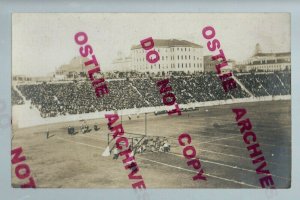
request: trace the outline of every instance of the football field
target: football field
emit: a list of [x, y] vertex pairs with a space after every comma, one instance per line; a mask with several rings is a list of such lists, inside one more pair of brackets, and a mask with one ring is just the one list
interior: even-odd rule
[[[147, 114], [146, 124], [144, 114], [136, 115], [130, 118], [123, 116], [122, 121], [126, 136], [130, 138], [134, 134], [153, 136], [165, 136], [171, 144], [171, 151], [166, 153], [160, 152], [148, 152], [136, 155], [136, 161], [141, 170], [137, 173], [143, 176], [147, 188], [260, 188], [259, 178], [264, 177], [255, 173], [257, 165], [253, 165], [247, 149], [235, 120], [235, 113], [232, 112], [232, 108], [243, 108], [247, 109], [246, 117], [252, 121], [252, 131], [256, 133], [259, 144], [274, 180], [276, 188], [289, 188], [291, 183], [291, 100], [277, 101], [243, 103], [198, 108], [194, 111], [183, 112], [181, 116], [169, 116], [165, 114], [159, 115]], [[106, 118], [86, 121], [92, 129], [94, 124], [100, 125], [100, 130], [83, 134], [78, 130], [82, 122], [78, 121], [62, 123], [19, 129], [15, 128], [12, 143], [12, 148], [22, 146], [26, 159], [26, 163], [30, 165], [31, 172], [36, 181], [37, 187], [60, 188], [130, 188], [133, 181], [128, 179], [129, 170], [125, 170], [121, 158], [113, 161], [112, 156], [105, 157], [101, 156], [107, 146], [107, 135], [108, 131]], [[191, 144], [196, 148], [197, 156], [201, 162], [208, 181], [195, 181], [191, 178], [198, 172], [187, 165], [182, 153], [182, 148], [178, 143], [178, 137], [182, 132], [190, 133], [192, 140]], [[22, 183], [15, 176], [12, 170], [12, 183], [15, 188]], [[67, 131], [68, 126], [74, 126], [78, 133], [70, 136]], [[48, 140], [45, 133], [49, 128], [50, 133]]]

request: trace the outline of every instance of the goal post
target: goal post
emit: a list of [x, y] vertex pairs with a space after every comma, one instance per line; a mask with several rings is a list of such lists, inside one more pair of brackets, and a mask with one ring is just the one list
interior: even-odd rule
[[[144, 113], [144, 133], [142, 132], [138, 133], [130, 132], [125, 132], [124, 134], [125, 136], [128, 140], [128, 145], [135, 153], [135, 149], [139, 146], [137, 145], [141, 145], [144, 139], [147, 138], [147, 114], [149, 113]], [[113, 137], [111, 132], [110, 132], [108, 133], [107, 134], [107, 146], [103, 153], [102, 152], [102, 156], [110, 156], [111, 154], [111, 153], [115, 147], [115, 141]], [[121, 115], [121, 123], [125, 122], [124, 121], [124, 116]], [[137, 115], [139, 115], [138, 113]], [[126, 119], [125, 120], [126, 122]]]

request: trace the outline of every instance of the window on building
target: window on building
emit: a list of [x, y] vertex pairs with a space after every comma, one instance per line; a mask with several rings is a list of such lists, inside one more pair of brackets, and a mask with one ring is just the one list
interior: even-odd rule
[[180, 57], [179, 56], [178, 54], [178, 61]]
[[183, 69], [183, 65], [184, 65], [182, 62], [182, 67]]
[[162, 56], [162, 60], [164, 60], [164, 56]]
[[186, 52], [186, 47], [185, 50]]
[[182, 61], [183, 59], [183, 54], [181, 57]]
[[166, 56], [166, 61], [168, 58], [168, 56]]
[[180, 65], [178, 62], [178, 67], [179, 69]]
[[160, 68], [160, 63], [159, 65], [159, 70]]
[[189, 58], [190, 60], [190, 56], [189, 54]]
[[189, 68], [191, 68], [191, 63], [189, 63]]
[[185, 55], [185, 59], [187, 59], [187, 55]]

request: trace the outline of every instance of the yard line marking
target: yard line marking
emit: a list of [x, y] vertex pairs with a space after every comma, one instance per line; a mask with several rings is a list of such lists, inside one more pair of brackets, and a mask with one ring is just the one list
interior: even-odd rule
[[[232, 148], [241, 149], [241, 150], [245, 150], [245, 148], [233, 146], [222, 144], [214, 143], [210, 145], [221, 146]], [[292, 157], [290, 155], [284, 154], [277, 154], [285, 157]], [[195, 144], [200, 144], [198, 143], [197, 143]], [[174, 146], [173, 148], [175, 148]]]
[[[216, 176], [215, 175], [207, 174], [206, 175], [214, 178], [219, 179], [230, 182], [233, 182], [239, 184], [244, 185], [255, 188], [260, 188], [254, 185], [249, 184], [242, 182], [237, 181], [230, 179], [225, 178]], [[197, 173], [197, 172], [192, 170], [186, 169], [179, 167], [175, 166], [160, 162], [144, 158], [138, 157], [137, 158], [139, 159], [148, 160], [148, 161], [164, 165], [170, 167], [178, 169], [185, 171], [194, 172], [192, 173]], [[91, 147], [99, 149], [103, 149], [104, 150], [106, 148], [101, 148], [93, 145], [89, 145], [85, 143], [77, 142], [70, 140], [64, 139], [58, 136], [59, 137], [55, 137], [58, 139], [70, 142], [77, 144]]]
[[[256, 173], [256, 171], [255, 170], [247, 169], [236, 166], [234, 166], [226, 164], [216, 162], [212, 161], [204, 160], [206, 159], [201, 159], [201, 161], [213, 164], [222, 166], [230, 168], [237, 169], [250, 172]], [[281, 179], [290, 180], [289, 178], [283, 177], [273, 174], [270, 174], [273, 176]], [[183, 157], [185, 156], [169, 152], [166, 152], [166, 153], [174, 155], [179, 157]]]
[[106, 148], [99, 147], [92, 145], [91, 145], [84, 143], [78, 142], [71, 140], [65, 139], [58, 136], [55, 138], [62, 140], [74, 143], [86, 146], [93, 147], [99, 149], [105, 150]]
[[[197, 150], [204, 151], [204, 152], [208, 152], [212, 153], [219, 154], [231, 157], [236, 157], [242, 159], [251, 160], [251, 158], [247, 157], [240, 156], [231, 154], [227, 154], [219, 152], [207, 150], [199, 148], [197, 148]], [[267, 162], [273, 165], [275, 165], [279, 166], [281, 165], [273, 162]], [[180, 149], [183, 147], [177, 146], [176, 147], [172, 147], [172, 149], [175, 149], [180, 148]]]
[[215, 142], [213, 141], [225, 140], [231, 138], [240, 137], [240, 135], [234, 135], [236, 136], [226, 137], [220, 137], [217, 139], [212, 140], [210, 141], [197, 143], [193, 143], [196, 145], [208, 143]]
[[[239, 147], [228, 145], [222, 144], [214, 143], [210, 145], [223, 146], [231, 148], [242, 149], [246, 150], [244, 149], [246, 148]], [[290, 155], [284, 154], [277, 154], [282, 156], [285, 157], [292, 157]], [[269, 152], [268, 150], [267, 152]]]
[[[215, 138], [215, 139], [219, 138], [223, 138], [224, 137], [216, 136], [209, 136], [201, 135], [197, 135], [193, 133], [190, 134], [194, 137], [199, 137], [197, 138], [204, 137]], [[165, 136], [171, 138], [178, 139], [176, 136]], [[237, 135], [236, 133], [235, 135]]]
[[[230, 129], [225, 129], [223, 128], [220, 130], [224, 132], [225, 131], [232, 131], [230, 132], [234, 131]], [[260, 136], [259, 138], [265, 139], [269, 141], [273, 141], [275, 140], [270, 140], [270, 139], [266, 137], [262, 137]], [[204, 131], [202, 130], [203, 131], [197, 130], [200, 131], [202, 133], [211, 133], [211, 131], [209, 130]], [[185, 126], [192, 127], [198, 127], [199, 129], [199, 125], [194, 125], [196, 126], [191, 125], [187, 125]], [[275, 127], [269, 127], [273, 129], [279, 129], [277, 127], [273, 128]], [[215, 137], [213, 136], [200, 136], [203, 137]], [[215, 130], [213, 129], [212, 129], [210, 130]], [[196, 134], [195, 136], [197, 136]], [[274, 146], [276, 146], [275, 144]]]
[[[242, 168], [235, 166], [233, 166], [225, 164], [215, 162], [201, 159], [201, 161], [210, 163], [223, 166], [231, 168], [238, 169], [251, 172], [255, 172], [256, 174], [256, 171]], [[74, 141], [65, 139], [58, 136], [56, 138], [70, 142], [79, 144], [87, 146], [96, 148], [104, 150], [105, 149], [107, 148], [98, 147], [93, 145], [91, 145], [84, 143]], [[289, 178], [283, 177], [277, 175], [271, 174], [275, 177], [282, 178], [280, 179], [290, 180]], [[166, 153], [181, 157], [183, 157], [183, 155], [179, 155], [174, 153], [166, 152]]]
[[[264, 146], [272, 146], [277, 147], [279, 146], [275, 144], [263, 143], [259, 143], [262, 144]], [[219, 138], [223, 138], [221, 137], [207, 136], [200, 136], [196, 139], [202, 138], [200, 137], [204, 137]], [[230, 137], [228, 137], [228, 140], [240, 142], [240, 140], [236, 139], [230, 139]], [[283, 145], [285, 146], [281, 146], [281, 147], [289, 149], [292, 147], [290, 146]], [[177, 140], [177, 138], [173, 137], [167, 137], [175, 140]], [[197, 144], [204, 144], [202, 143], [194, 143]], [[194, 135], [193, 136], [194, 138]]]
[[99, 137], [95, 137], [84, 135], [77, 135], [81, 137], [86, 137], [87, 138], [100, 140], [108, 142], [107, 141], [107, 139], [103, 139]]
[[211, 145], [222, 146], [233, 148], [240, 149], [246, 150], [245, 149], [245, 148], [233, 146], [228, 145], [224, 144], [219, 144], [215, 143]]
[[[197, 172], [195, 171], [183, 168], [172, 165], [167, 164], [162, 162], [156, 161], [150, 159], [138, 157], [138, 159], [146, 160], [152, 162], [163, 165], [173, 168], [174, 168], [185, 171], [192, 172], [196, 174]], [[254, 185], [249, 184], [242, 182], [236, 181], [234, 180], [221, 177], [220, 177], [206, 173], [204, 174], [207, 176], [212, 177], [218, 179], [224, 180], [229, 182], [233, 182], [239, 184], [244, 185], [255, 188], [260, 188]]]
[[[244, 159], [250, 160], [251, 159], [247, 157], [247, 158], [240, 156], [230, 154], [226, 154], [218, 152], [206, 150], [204, 149], [198, 148], [199, 150], [213, 153], [224, 155], [228, 156], [241, 158]], [[84, 135], [79, 135], [77, 136], [84, 137], [92, 139], [98, 139], [103, 141], [107, 141], [107, 140], [100, 138], [96, 138]], [[269, 163], [274, 165], [279, 166], [278, 164], [273, 162], [269, 162]], [[228, 139], [233, 137], [231, 137], [226, 138], [229, 140], [239, 141], [240, 140]], [[197, 144], [202, 144], [207, 143], [209, 142], [206, 142], [202, 143], [194, 143]], [[178, 139], [174, 137], [174, 138], [171, 139], [177, 140]], [[222, 137], [215, 137], [218, 138], [222, 139]], [[172, 148], [179, 148], [179, 146], [175, 147]], [[233, 146], [229, 146], [227, 145], [225, 146], [231, 147]], [[285, 156], [285, 154], [282, 155]], [[243, 149], [245, 148], [240, 148]], [[225, 139], [224, 137], [223, 139]], [[261, 144], [263, 144], [262, 142]], [[217, 143], [216, 145], [218, 145]], [[287, 156], [289, 156], [288, 154]]]
[[[261, 145], [266, 146], [273, 146], [278, 147], [279, 145], [280, 144], [275, 145], [275, 144], [264, 143], [260, 143]], [[234, 141], [239, 141], [240, 143], [240, 140], [234, 139], [228, 139]], [[292, 148], [289, 146], [280, 146], [286, 148]]]
[[235, 135], [237, 136], [227, 137], [221, 138], [209, 141], [205, 142], [195, 143], [196, 144], [202, 144], [209, 143], [221, 140], [226, 140], [226, 139], [240, 137], [240, 135]]

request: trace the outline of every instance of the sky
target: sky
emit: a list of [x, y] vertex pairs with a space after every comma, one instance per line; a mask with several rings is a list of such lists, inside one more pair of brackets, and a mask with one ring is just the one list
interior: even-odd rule
[[68, 64], [73, 57], [80, 56], [79, 50], [80, 46], [75, 43], [74, 36], [77, 32], [85, 32], [88, 36], [88, 40], [87, 44], [91, 44], [102, 71], [108, 71], [113, 70], [112, 63], [120, 50], [125, 56], [129, 55], [131, 46], [139, 44], [140, 40], [149, 37], [156, 39], [177, 39], [186, 40], [203, 46], [204, 55], [211, 55], [206, 46], [206, 40], [202, 35], [202, 29], [206, 26], [213, 26], [216, 32], [215, 38], [219, 39], [223, 51], [228, 59], [233, 59], [237, 61], [242, 61], [252, 56], [257, 43], [260, 43], [263, 52], [290, 52], [290, 15], [287, 13], [14, 13], [12, 19], [12, 69], [13, 75], [42, 76], [47, 75], [63, 64]]

